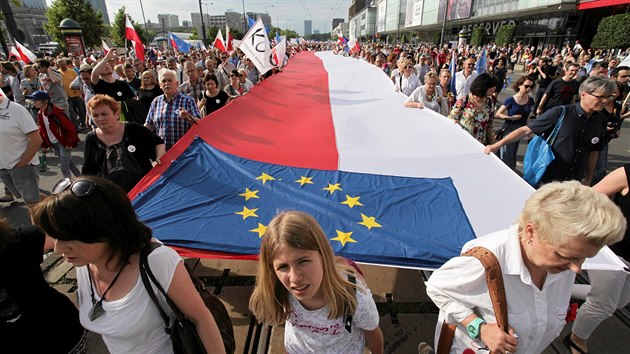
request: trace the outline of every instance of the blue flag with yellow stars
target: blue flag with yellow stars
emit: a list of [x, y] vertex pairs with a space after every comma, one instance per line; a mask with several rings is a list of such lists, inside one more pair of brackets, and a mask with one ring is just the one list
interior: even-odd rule
[[419, 268], [436, 268], [458, 254], [463, 244], [475, 237], [453, 184], [450, 178], [412, 178], [289, 167], [250, 160], [219, 151], [199, 138], [195, 138], [187, 148], [157, 180], [134, 199], [133, 204], [140, 219], [153, 229], [155, 237], [169, 245], [194, 249], [251, 255], [258, 254], [261, 239], [270, 220], [280, 211], [298, 210], [310, 213], [320, 223], [336, 254], [361, 262]]

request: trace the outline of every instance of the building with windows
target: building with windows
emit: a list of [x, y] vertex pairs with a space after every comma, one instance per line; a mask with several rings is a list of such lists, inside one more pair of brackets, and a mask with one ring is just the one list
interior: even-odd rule
[[272, 24], [270, 15], [266, 13], [261, 13], [247, 12], [247, 16], [254, 20], [255, 20], [260, 17], [265, 27], [269, 28]]
[[245, 31], [246, 29], [243, 16], [241, 13], [230, 11], [226, 11], [225, 14], [225, 20], [228, 26], [232, 29], [236, 29], [240, 31]]
[[48, 21], [47, 17], [45, 16], [46, 6], [45, 0], [32, 0], [23, 2], [23, 6], [15, 6], [12, 2], [8, 2], [11, 9], [16, 26], [17, 33], [11, 33], [7, 27], [4, 19], [0, 20], [0, 27], [6, 35], [7, 41], [12, 46], [13, 36], [21, 43], [32, 50], [37, 50], [39, 44], [49, 42], [50, 38], [43, 27]]
[[163, 23], [166, 29], [170, 29], [174, 28], [179, 27], [179, 19], [177, 15], [171, 14], [158, 14], [158, 22], [162, 24]]
[[349, 23], [343, 22], [342, 22], [337, 25], [337, 26], [333, 28], [331, 33], [333, 37], [336, 37], [336, 33], [340, 33], [347, 38], [348, 38], [349, 34]]
[[209, 16], [209, 26], [211, 27], [213, 26], [219, 28], [224, 28], [226, 23], [226, 20], [225, 15], [213, 15]]
[[191, 21], [183, 20], [182, 23], [182, 27], [192, 27], [192, 25]]
[[333, 18], [332, 21], [332, 28], [334, 33], [334, 29], [341, 23], [345, 22], [343, 18]]
[[[110, 25], [110, 21], [109, 17], [105, 0], [84, 0], [88, 3], [97, 11], [101, 11], [102, 15], [103, 21], [106, 25]], [[44, 1], [46, 0], [41, 0]]]
[[515, 40], [529, 46], [540, 48], [550, 44], [560, 45], [580, 39], [587, 43], [592, 39], [602, 18], [613, 14], [630, 12], [630, 0], [436, 0], [353, 0], [349, 10], [349, 31], [358, 38], [392, 41], [400, 40], [413, 43], [424, 41], [438, 42], [444, 26], [444, 43], [457, 39], [460, 31], [471, 33], [473, 29], [480, 27], [484, 29], [486, 41], [493, 41], [500, 25], [511, 24], [516, 25]]
[[[191, 12], [191, 17], [192, 27], [195, 27], [198, 34], [201, 39], [202, 37], [202, 17], [199, 12], [193, 12], [192, 14]], [[206, 32], [209, 27], [210, 20], [210, 16], [209, 15], [204, 13], [203, 16], [203, 23], [206, 29]]]
[[304, 20], [304, 36], [308, 36], [312, 34], [312, 21], [310, 20]]

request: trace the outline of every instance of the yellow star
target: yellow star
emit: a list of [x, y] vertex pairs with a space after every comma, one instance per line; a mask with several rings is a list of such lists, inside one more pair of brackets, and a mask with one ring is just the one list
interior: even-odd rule
[[245, 197], [246, 202], [247, 201], [252, 198], [258, 198], [260, 197], [256, 194], [260, 191], [258, 190], [252, 191], [247, 188], [246, 187], [246, 191], [243, 193], [238, 195]]
[[340, 188], [340, 183], [332, 184], [328, 183], [328, 187], [321, 189], [324, 190], [329, 191], [330, 194], [332, 194], [337, 190], [342, 191], [342, 188]]
[[356, 243], [357, 241], [351, 238], [351, 236], [353, 232], [344, 232], [337, 230], [336, 229], [337, 235], [337, 237], [330, 239], [333, 241], [340, 241], [343, 247], [347, 242]]
[[235, 212], [235, 214], [242, 215], [244, 220], [248, 217], [258, 217], [258, 215], [254, 213], [258, 210], [258, 208], [250, 209], [246, 208], [248, 207], [243, 207], [243, 211], [239, 212]]
[[258, 223], [258, 227], [254, 229], [248, 230], [251, 232], [257, 232], [260, 238], [263, 236], [266, 231], [266, 229], [267, 227], [261, 223]]
[[302, 187], [305, 184], [313, 184], [312, 179], [312, 177], [310, 177], [300, 176], [302, 177], [298, 180], [297, 180], [293, 182], [299, 183]]
[[347, 205], [351, 208], [352, 208], [357, 205], [359, 206], [363, 206], [363, 204], [359, 202], [360, 197], [351, 197], [348, 195], [346, 195], [346, 201], [340, 203], [343, 204]]
[[369, 217], [361, 213], [362, 221], [357, 223], [364, 226], [366, 226], [370, 231], [372, 227], [382, 227], [382, 225], [378, 224], [375, 219], [375, 217]]
[[272, 181], [276, 179], [275, 178], [265, 173], [263, 173], [258, 177], [257, 176], [256, 180], [262, 180], [263, 185], [264, 184], [268, 181]]

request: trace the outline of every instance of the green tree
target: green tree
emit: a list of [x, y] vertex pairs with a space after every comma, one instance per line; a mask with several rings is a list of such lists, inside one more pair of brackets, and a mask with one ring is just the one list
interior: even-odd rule
[[47, 33], [51, 36], [53, 40], [59, 42], [61, 46], [65, 46], [65, 42], [64, 37], [58, 27], [62, 20], [66, 18], [70, 18], [76, 21], [81, 26], [84, 43], [87, 47], [92, 47], [101, 43], [101, 38], [107, 36], [108, 30], [104, 24], [102, 18], [102, 13], [99, 11], [95, 11], [93, 7], [84, 0], [54, 0], [46, 12], [46, 16], [49, 21], [44, 26]]
[[484, 43], [485, 28], [479, 27], [477, 27], [473, 29], [471, 36], [470, 44], [473, 46], [482, 46]]
[[624, 48], [630, 46], [630, 36], [627, 35], [630, 33], [630, 14], [620, 14], [603, 18], [599, 24], [597, 31], [593, 39], [592, 44], [592, 48]]
[[[110, 35], [112, 40], [113, 45], [119, 47], [124, 47], [125, 43], [126, 14], [125, 12], [127, 7], [123, 6], [117, 12], [112, 23]], [[137, 23], [129, 16], [132, 24], [139, 36], [145, 46], [146, 47], [150, 41], [150, 39], [143, 26]], [[126, 44], [131, 47], [131, 42]]]
[[198, 36], [197, 32], [197, 28], [196, 27], [192, 27], [191, 36], [188, 38], [191, 40], [195, 40], [199, 39]]
[[495, 41], [498, 46], [503, 46], [511, 44], [513, 41], [514, 36], [516, 31], [516, 25], [502, 25], [498, 28], [496, 36]]
[[217, 35], [218, 31], [219, 31], [218, 27], [214, 26], [210, 26], [207, 30], [207, 38], [210, 44], [212, 44]]

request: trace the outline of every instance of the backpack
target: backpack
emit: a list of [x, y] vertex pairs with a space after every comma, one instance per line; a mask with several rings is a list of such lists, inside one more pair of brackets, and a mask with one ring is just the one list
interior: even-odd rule
[[105, 148], [105, 157], [101, 171], [99, 176], [109, 180], [116, 184], [128, 192], [136, 185], [138, 181], [144, 177], [144, 172], [131, 151], [135, 151], [135, 146], [128, 143], [127, 128], [126, 124], [123, 137], [120, 143], [109, 146]]

